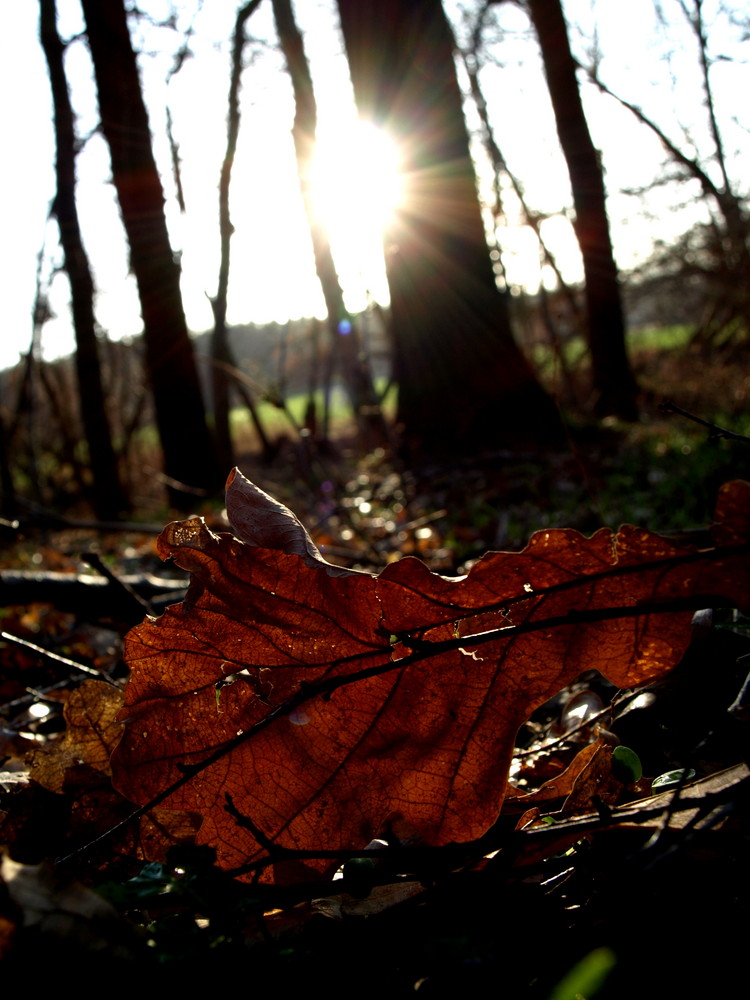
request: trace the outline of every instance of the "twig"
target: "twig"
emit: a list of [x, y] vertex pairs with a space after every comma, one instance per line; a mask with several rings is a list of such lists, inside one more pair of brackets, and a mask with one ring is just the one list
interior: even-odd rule
[[328, 859], [343, 861], [361, 857], [387, 861], [390, 873], [415, 874], [440, 869], [453, 872], [471, 860], [497, 852], [522, 853], [524, 847], [534, 847], [536, 842], [554, 842], [563, 836], [575, 839], [584, 834], [636, 824], [654, 823], [683, 812], [698, 811], [684, 826], [690, 831], [711, 828], [747, 789], [749, 779], [739, 770], [736, 779], [724, 787], [712, 790], [709, 802], [699, 786], [712, 779], [704, 779], [685, 794], [677, 797], [663, 793], [644, 802], [636, 800], [610, 809], [558, 818], [552, 826], [537, 826], [523, 830], [503, 828], [498, 823], [480, 837], [463, 843], [401, 845], [372, 849], [300, 849], [273, 847], [274, 855], [256, 859], [227, 873], [234, 877], [261, 871], [283, 858], [299, 860]]
[[296, 856], [296, 852], [277, 844], [257, 827], [249, 817], [239, 811], [235, 805], [231, 793], [226, 793], [225, 797], [226, 801], [225, 810], [234, 818], [237, 825], [249, 831], [259, 844], [268, 851], [269, 858]]
[[[112, 619], [132, 625], [142, 621], [146, 613], [153, 614], [161, 613], [167, 605], [177, 603], [184, 598], [187, 582], [178, 579], [160, 578], [148, 574], [128, 575], [112, 581], [108, 575], [76, 574], [48, 571], [0, 570], [0, 606], [16, 605], [42, 601], [52, 603], [60, 610], [73, 611], [79, 619], [97, 622], [103, 618]], [[126, 592], [129, 588], [136, 594], [136, 598]]]
[[670, 400], [665, 400], [658, 407], [661, 412], [668, 413], [676, 413], [710, 430], [709, 440], [721, 439], [722, 438], [740, 441], [750, 445], [750, 437], [743, 435], [721, 427], [694, 414], [682, 408]]
[[[569, 738], [594, 726], [603, 718], [611, 714], [623, 704], [638, 697], [643, 693], [642, 688], [639, 687], [620, 697], [616, 704], [613, 698], [611, 703], [592, 715], [576, 726], [567, 730], [559, 736], [544, 742], [535, 747], [514, 753], [513, 757], [514, 761], [544, 753], [558, 745], [565, 743]], [[616, 697], [623, 693], [618, 691]]]
[[52, 661], [94, 677], [120, 690], [120, 686], [98, 670], [45, 649], [29, 641], [2, 631], [0, 635], [0, 640], [18, 646]]
[[82, 560], [106, 578], [115, 590], [121, 593], [145, 614], [149, 612], [149, 602], [143, 598], [126, 582], [124, 578], [114, 573], [104, 562], [100, 555], [96, 552], [86, 552], [81, 555]]
[[110, 521], [75, 519], [60, 514], [41, 504], [16, 495], [13, 500], [28, 512], [28, 516], [20, 515], [18, 522], [11, 522], [11, 527], [19, 527], [26, 534], [38, 529], [65, 529], [70, 528], [106, 532], [129, 532], [141, 534], [160, 534], [164, 527], [163, 523], [145, 523], [130, 521]]

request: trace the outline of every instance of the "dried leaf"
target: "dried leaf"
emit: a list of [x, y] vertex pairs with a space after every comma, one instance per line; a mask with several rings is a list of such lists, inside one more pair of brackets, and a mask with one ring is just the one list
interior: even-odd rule
[[73, 960], [82, 960], [89, 956], [114, 960], [131, 960], [135, 957], [134, 944], [130, 929], [109, 903], [92, 890], [59, 873], [48, 863], [36, 865], [25, 865], [4, 856], [0, 861], [0, 884], [22, 916], [23, 931], [37, 934], [36, 950], [48, 959], [47, 951], [51, 945], [62, 945]]
[[[243, 539], [211, 533], [199, 517], [167, 526], [159, 541], [159, 552], [193, 574], [186, 601], [131, 631], [125, 647], [131, 675], [121, 716], [127, 731], [111, 759], [115, 784], [131, 801], [198, 811], [205, 817], [199, 839], [216, 847], [221, 865], [234, 868], [268, 854], [269, 844], [309, 851], [363, 846], [392, 820], [414, 828], [430, 843], [469, 840], [484, 833], [499, 814], [516, 731], [534, 709], [584, 671], [595, 667], [621, 688], [660, 677], [678, 661], [690, 639], [691, 607], [747, 600], [750, 485], [735, 482], [724, 488], [718, 509], [727, 515], [717, 534], [725, 548], [690, 550], [640, 528], [602, 529], [588, 539], [572, 529], [537, 532], [522, 553], [488, 553], [463, 579], [442, 578], [411, 557], [389, 566], [377, 577], [332, 567], [314, 551], [298, 520], [235, 472], [228, 482], [227, 508]], [[226, 810], [227, 794], [247, 821], [242, 826]]]
[[581, 749], [576, 755], [568, 766], [555, 777], [548, 780], [532, 791], [524, 793], [519, 789], [514, 788], [512, 796], [506, 796], [503, 808], [504, 814], [514, 814], [526, 812], [532, 806], [537, 806], [541, 803], [548, 803], [568, 797], [571, 793], [578, 778], [602, 746], [603, 741], [598, 740]]
[[[37, 747], [27, 755], [31, 778], [46, 790], [67, 795], [71, 803], [68, 836], [75, 846], [94, 840], [106, 827], [121, 822], [133, 809], [112, 786], [110, 779], [110, 756], [122, 734], [122, 723], [116, 720], [123, 703], [123, 692], [102, 682], [91, 680], [67, 694], [64, 712], [66, 730], [61, 740]], [[170, 846], [194, 837], [197, 826], [196, 817], [180, 811], [156, 809], [141, 818], [137, 826], [124, 829], [116, 840], [105, 842], [103, 858], [108, 861], [115, 854], [162, 860]], [[63, 844], [58, 844], [56, 850], [63, 851]], [[101, 856], [93, 855], [95, 864]]]
[[121, 735], [122, 725], [116, 720], [123, 703], [122, 692], [102, 682], [92, 680], [85, 682], [77, 689], [67, 693], [64, 711], [66, 730], [61, 740], [37, 748], [28, 755], [31, 777], [49, 791], [60, 792], [64, 790], [67, 770], [86, 764], [108, 776], [110, 756]]

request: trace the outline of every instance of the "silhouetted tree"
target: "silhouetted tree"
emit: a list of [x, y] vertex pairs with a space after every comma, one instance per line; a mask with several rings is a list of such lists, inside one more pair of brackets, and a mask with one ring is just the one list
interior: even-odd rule
[[[583, 317], [575, 289], [567, 283], [554, 254], [544, 238], [542, 223], [549, 216], [535, 210], [528, 204], [523, 184], [510, 168], [499, 145], [484, 92], [481, 85], [479, 75], [483, 28], [491, 5], [486, 3], [478, 11], [467, 51], [459, 50], [468, 79], [473, 102], [480, 121], [480, 135], [487, 157], [493, 168], [493, 202], [491, 207], [496, 234], [506, 220], [504, 185], [509, 184], [520, 207], [524, 225], [530, 228], [536, 237], [544, 262], [553, 272], [567, 311], [572, 320], [574, 330], [584, 333]], [[564, 385], [568, 401], [574, 404], [576, 395], [558, 324], [552, 316], [549, 293], [542, 282], [538, 290], [539, 314]], [[498, 261], [502, 267], [502, 254]]]
[[[217, 455], [220, 463], [228, 467], [234, 464], [230, 425], [230, 370], [235, 365], [229, 341], [227, 322], [227, 303], [231, 256], [231, 240], [234, 230], [230, 214], [230, 189], [240, 123], [240, 109], [239, 100], [246, 22], [258, 8], [262, 0], [251, 0], [237, 11], [233, 35], [227, 121], [227, 144], [220, 175], [219, 192], [220, 261], [217, 292], [211, 300], [214, 322], [211, 345], [214, 426]], [[264, 455], [269, 456], [271, 447], [252, 401], [250, 401], [251, 415], [260, 438]]]
[[402, 205], [387, 235], [386, 265], [390, 291], [399, 423], [403, 426], [405, 451], [412, 457], [455, 454], [507, 445], [551, 443], [560, 436], [558, 414], [512, 337], [506, 300], [497, 289], [487, 246], [454, 62], [452, 34], [439, 0], [337, 0], [355, 95], [361, 116], [384, 128], [398, 144], [406, 190]]
[[326, 305], [329, 332], [334, 355], [342, 361], [345, 386], [349, 394], [362, 443], [368, 449], [384, 443], [387, 438], [370, 373], [363, 359], [358, 329], [349, 322], [329, 240], [322, 223], [317, 219], [312, 200], [310, 177], [313, 164], [317, 125], [317, 104], [303, 39], [295, 20], [291, 0], [272, 0], [275, 23], [294, 93], [295, 105], [293, 136], [302, 197], [312, 241], [316, 269]]
[[66, 272], [70, 282], [72, 315], [76, 341], [75, 361], [81, 413], [89, 454], [93, 487], [93, 503], [98, 516], [104, 520], [113, 519], [129, 508], [129, 503], [119, 475], [117, 459], [112, 442], [99, 361], [94, 303], [94, 286], [88, 259], [82, 241], [75, 197], [75, 169], [76, 141], [74, 119], [64, 67], [64, 47], [57, 32], [55, 0], [40, 0], [40, 38], [48, 66], [53, 100], [56, 149], [56, 193], [53, 210], [58, 222]]
[[8, 519], [14, 519], [17, 513], [17, 507], [15, 489], [9, 456], [8, 437], [4, 416], [0, 412], [0, 517]]
[[568, 167], [576, 216], [575, 229], [583, 260], [588, 334], [594, 385], [598, 393], [597, 410], [600, 415], [613, 414], [629, 420], [637, 418], [637, 389], [626, 352], [624, 320], [617, 269], [614, 258], [606, 209], [606, 198], [600, 158], [592, 140], [584, 113], [576, 75], [577, 65], [571, 53], [565, 20], [559, 0], [528, 0], [528, 8], [539, 42], [560, 142]]
[[143, 318], [147, 368], [153, 390], [157, 425], [162, 446], [170, 499], [182, 509], [191, 505], [190, 487], [213, 492], [220, 484], [208, 430], [191, 341], [188, 334], [179, 285], [180, 271], [172, 253], [165, 220], [163, 188], [153, 156], [148, 118], [141, 91], [135, 55], [132, 47], [123, 0], [81, 0], [94, 67], [103, 134], [109, 146], [114, 183], [130, 248], [131, 265], [136, 279]]

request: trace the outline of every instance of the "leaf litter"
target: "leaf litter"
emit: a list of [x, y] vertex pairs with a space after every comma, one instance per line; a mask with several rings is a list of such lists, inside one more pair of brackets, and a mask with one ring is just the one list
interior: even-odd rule
[[[126, 724], [111, 761], [116, 813], [87, 807], [77, 771], [84, 765], [109, 780], [109, 726], [100, 717], [109, 694], [68, 695], [66, 737], [50, 746], [52, 774], [37, 782], [57, 794], [70, 794], [87, 824], [71, 823], [65, 843], [85, 846], [125, 812], [125, 802], [143, 804], [140, 825], [116, 847], [120, 860], [160, 865], [152, 904], [168, 887], [212, 881], [224, 901], [235, 898], [222, 868], [251, 883], [259, 937], [310, 934], [320, 912], [375, 916], [382, 888], [404, 907], [441, 905], [441, 892], [461, 893], [472, 883], [472, 909], [487, 893], [545, 884], [544, 898], [580, 875], [583, 845], [610, 845], [612, 832], [633, 828], [629, 851], [672, 836], [686, 786], [649, 800], [650, 783], [616, 766], [617, 719], [589, 727], [585, 746], [556, 737], [550, 698], [596, 672], [601, 706], [620, 688], [661, 685], [689, 648], [694, 610], [711, 606], [747, 608], [749, 486], [730, 483], [720, 493], [711, 547], [693, 548], [637, 528], [602, 529], [589, 539], [567, 528], [538, 532], [522, 553], [489, 553], [459, 579], [441, 577], [410, 557], [387, 566], [377, 576], [327, 564], [295, 516], [235, 472], [228, 483], [227, 509], [234, 534], [211, 531], [199, 518], [169, 525], [159, 539], [159, 553], [192, 574], [185, 601], [132, 630], [125, 653], [131, 671], [117, 725]], [[507, 783], [518, 732], [536, 725], [537, 756], [555, 762], [556, 774], [535, 787], [531, 769], [518, 769]], [[350, 857], [359, 858], [378, 835], [387, 846], [371, 849], [370, 876], [344, 874], [344, 896], [335, 882], [320, 882]], [[686, 823], [694, 840], [717, 790], [700, 791]], [[246, 900], [235, 907], [231, 940], [245, 948], [250, 940]], [[98, 878], [85, 870], [85, 854], [74, 861], [80, 875], [96, 882], [108, 868], [100, 850]], [[747, 789], [744, 771], [733, 769], [726, 787]], [[340, 901], [322, 908], [311, 902], [316, 895]], [[146, 814], [161, 836], [144, 835]], [[435, 973], [420, 980], [422, 990], [436, 983]], [[494, 958], [480, 959], [483, 976]], [[535, 895], [538, 918], [545, 905]]]

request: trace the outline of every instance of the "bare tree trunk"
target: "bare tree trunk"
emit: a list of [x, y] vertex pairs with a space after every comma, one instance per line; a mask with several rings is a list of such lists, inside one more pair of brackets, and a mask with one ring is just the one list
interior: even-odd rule
[[454, 63], [452, 34], [439, 0], [337, 0], [355, 94], [361, 115], [386, 129], [398, 144], [407, 189], [403, 206], [387, 236], [386, 268], [390, 289], [396, 379], [399, 387], [398, 419], [403, 428], [404, 451], [409, 458], [451, 457], [506, 446], [536, 446], [561, 440], [558, 414], [512, 337], [506, 299], [498, 291], [490, 262]]
[[82, 420], [88, 446], [93, 486], [93, 501], [97, 516], [103, 520], [112, 520], [129, 509], [129, 502], [121, 481], [108, 418], [102, 381], [94, 309], [94, 287], [88, 260], [82, 241], [75, 197], [75, 125], [63, 63], [64, 48], [57, 32], [55, 0], [40, 0], [40, 35], [48, 66], [53, 99], [56, 146], [56, 194], [53, 210], [58, 222], [66, 269], [70, 283], [73, 321], [76, 339], [75, 359]]
[[637, 388], [625, 347], [625, 326], [617, 271], [610, 236], [602, 171], [598, 153], [593, 144], [583, 110], [576, 75], [576, 64], [571, 54], [565, 21], [559, 0], [529, 0], [528, 7], [539, 42], [561, 146], [568, 166], [576, 216], [575, 228], [583, 259], [589, 342], [595, 388], [598, 392], [597, 411], [600, 415], [613, 414], [628, 420], [637, 419]]
[[4, 416], [0, 412], [0, 517], [7, 519], [15, 518], [18, 508], [10, 460], [8, 436]]
[[[547, 217], [532, 210], [527, 203], [523, 186], [515, 175], [510, 171], [497, 141], [490, 119], [486, 100], [480, 84], [477, 52], [480, 44], [481, 18], [474, 32], [473, 47], [471, 53], [462, 53], [463, 62], [469, 81], [473, 101], [481, 122], [484, 147], [493, 168], [493, 218], [496, 230], [505, 219], [502, 197], [502, 179], [507, 177], [519, 202], [525, 223], [533, 232], [541, 249], [544, 261], [552, 270], [576, 325], [583, 335], [583, 317], [574, 291], [564, 278], [554, 255], [544, 241], [541, 223]], [[566, 390], [568, 403], [575, 404], [575, 393], [569, 368], [557, 326], [549, 310], [547, 291], [542, 283], [539, 292], [540, 315], [552, 350], [556, 358]]]
[[221, 465], [231, 467], [233, 456], [229, 417], [229, 381], [228, 368], [232, 363], [226, 320], [231, 238], [234, 231], [230, 216], [229, 200], [231, 177], [240, 125], [239, 95], [246, 22], [258, 7], [261, 0], [252, 0], [240, 8], [236, 16], [233, 40], [227, 125], [227, 146], [221, 170], [219, 193], [220, 262], [217, 293], [211, 301], [214, 319], [214, 327], [211, 344], [214, 432], [218, 460]]
[[[310, 174], [314, 153], [317, 124], [317, 105], [302, 36], [295, 21], [291, 0], [272, 0], [275, 22], [295, 97], [295, 114], [293, 134], [301, 192], [312, 240], [316, 270], [322, 289], [328, 316], [328, 325], [334, 357], [338, 356], [343, 364], [344, 383], [350, 398], [363, 448], [369, 450], [386, 442], [387, 435], [370, 374], [365, 364], [358, 329], [348, 319], [329, 241], [323, 226], [316, 217], [311, 195]], [[342, 320], [348, 325], [342, 329]]]
[[[231, 239], [234, 229], [231, 221], [229, 201], [231, 181], [240, 123], [239, 98], [246, 22], [258, 8], [261, 0], [251, 0], [237, 11], [233, 39], [227, 121], [227, 146], [221, 169], [219, 191], [220, 260], [217, 293], [211, 301], [214, 318], [214, 327], [211, 344], [214, 429], [217, 454], [220, 465], [230, 467], [233, 462], [233, 447], [230, 428], [230, 373], [236, 366], [229, 342], [226, 318], [231, 255]], [[245, 402], [259, 437], [264, 460], [269, 460], [273, 450], [249, 390], [237, 382], [236, 387]]]
[[194, 490], [215, 492], [220, 483], [205, 414], [192, 346], [187, 329], [179, 285], [180, 272], [170, 246], [164, 213], [164, 193], [152, 152], [148, 118], [140, 87], [135, 54], [132, 48], [123, 0], [82, 0], [98, 95], [103, 132], [109, 147], [115, 184], [141, 302], [147, 368], [153, 390], [158, 430], [164, 453], [164, 462], [171, 502], [183, 509], [194, 504]]
[[[490, 119], [486, 100], [480, 84], [476, 50], [470, 53], [461, 53], [464, 65], [468, 78], [473, 101], [481, 122], [485, 151], [492, 165], [494, 174], [493, 182], [495, 201], [493, 212], [496, 222], [500, 222], [500, 216], [503, 211], [501, 178], [507, 177], [519, 202], [525, 223], [531, 228], [540, 246], [545, 263], [551, 268], [574, 317], [578, 318], [580, 310], [574, 291], [565, 281], [555, 257], [543, 239], [541, 228], [541, 222], [548, 217], [531, 209], [528, 205], [523, 187], [519, 180], [510, 170], [497, 141]], [[480, 45], [479, 38], [475, 38], [475, 46]]]

